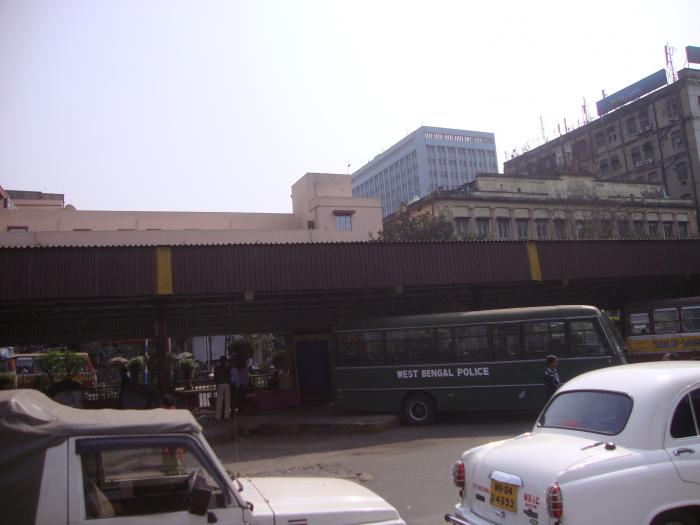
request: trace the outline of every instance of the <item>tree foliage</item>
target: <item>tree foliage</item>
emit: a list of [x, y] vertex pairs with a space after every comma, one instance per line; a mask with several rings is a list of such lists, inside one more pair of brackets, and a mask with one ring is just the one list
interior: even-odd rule
[[445, 216], [434, 217], [429, 211], [421, 214], [413, 216], [404, 216], [397, 222], [386, 225], [377, 238], [381, 241], [442, 241], [454, 239], [454, 230], [452, 225]]
[[84, 358], [80, 355], [68, 349], [62, 350], [50, 350], [38, 358], [37, 363], [39, 369], [49, 377], [50, 382], [54, 382], [63, 378], [68, 373], [72, 374], [80, 370], [84, 362]]

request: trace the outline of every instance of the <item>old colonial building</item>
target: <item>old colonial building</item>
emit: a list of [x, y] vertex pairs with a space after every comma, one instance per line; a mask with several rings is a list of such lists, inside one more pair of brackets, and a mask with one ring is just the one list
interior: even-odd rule
[[700, 201], [700, 70], [684, 69], [679, 72], [677, 81], [619, 108], [583, 126], [504, 162], [504, 174], [513, 176], [558, 175], [564, 173], [580, 173], [608, 181], [661, 184], [670, 198]]
[[698, 233], [695, 208], [692, 202], [665, 197], [662, 185], [658, 182], [635, 184], [598, 180], [589, 175], [563, 174], [553, 177], [483, 175], [455, 190], [438, 190], [385, 218], [384, 225], [394, 223], [406, 217], [426, 213], [436, 216], [444, 216], [452, 223], [457, 237], [511, 240], [522, 239], [650, 238], [676, 238], [697, 237]]

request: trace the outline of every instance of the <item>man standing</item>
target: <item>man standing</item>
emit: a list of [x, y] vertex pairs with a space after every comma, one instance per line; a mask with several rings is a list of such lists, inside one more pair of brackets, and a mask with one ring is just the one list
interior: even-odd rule
[[217, 387], [216, 410], [216, 419], [218, 420], [230, 418], [231, 402], [230, 371], [228, 366], [226, 357], [222, 356], [219, 361], [219, 363], [214, 368], [214, 380]]
[[561, 383], [557, 370], [558, 362], [557, 356], [553, 355], [549, 355], [546, 359], [546, 365], [543, 378], [545, 389], [545, 396], [547, 401], [554, 394], [559, 387]]
[[236, 411], [237, 395], [237, 390], [239, 379], [239, 375], [238, 370], [236, 364], [236, 360], [234, 357], [232, 364], [230, 368], [230, 386], [231, 392], [233, 396], [232, 413]]

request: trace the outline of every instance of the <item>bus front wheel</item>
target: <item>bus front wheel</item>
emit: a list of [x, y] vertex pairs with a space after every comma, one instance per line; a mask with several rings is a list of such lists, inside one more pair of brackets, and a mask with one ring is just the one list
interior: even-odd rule
[[425, 394], [411, 394], [404, 400], [402, 411], [402, 415], [404, 422], [410, 425], [428, 425], [434, 420], [435, 414], [435, 406], [431, 397]]

